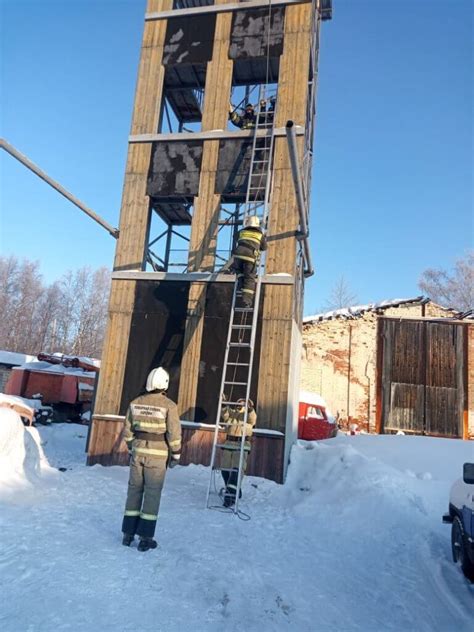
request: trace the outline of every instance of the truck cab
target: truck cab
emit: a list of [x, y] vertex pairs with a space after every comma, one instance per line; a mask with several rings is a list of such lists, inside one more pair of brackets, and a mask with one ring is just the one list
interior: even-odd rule
[[327, 407], [325, 400], [318, 394], [306, 391], [300, 391], [299, 413], [298, 426], [298, 438], [309, 441], [322, 440], [334, 437], [337, 433], [337, 427], [335, 419]]

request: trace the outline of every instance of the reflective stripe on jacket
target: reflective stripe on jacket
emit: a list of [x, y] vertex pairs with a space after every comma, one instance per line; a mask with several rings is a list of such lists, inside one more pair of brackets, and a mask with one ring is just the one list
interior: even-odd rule
[[249, 115], [245, 112], [243, 115], [239, 115], [235, 110], [229, 114], [229, 118], [234, 125], [242, 129], [247, 129], [254, 128], [256, 123], [256, 117], [255, 112]]
[[[238, 258], [250, 261], [255, 261], [258, 257], [260, 251], [265, 251], [267, 247], [266, 239], [261, 229], [255, 228], [244, 228], [239, 233], [237, 246], [234, 255]], [[244, 251], [248, 249], [248, 253]]]
[[[170, 452], [174, 458], [179, 458], [181, 447], [181, 427], [176, 404], [160, 391], [154, 391], [140, 396], [131, 402], [127, 412], [124, 430], [124, 439], [134, 454], [153, 457], [168, 457]], [[151, 439], [144, 439], [148, 433]], [[139, 434], [139, 438], [134, 435]]]
[[[226, 431], [226, 443], [228, 442], [230, 449], [240, 449], [240, 442], [232, 442], [233, 439], [242, 437], [244, 427], [244, 423], [245, 408], [234, 409], [227, 406], [222, 410], [221, 419]], [[253, 409], [248, 411], [247, 422], [245, 425], [245, 440], [246, 448], [250, 450], [250, 444], [247, 444], [247, 439], [251, 438], [257, 419], [256, 413]]]

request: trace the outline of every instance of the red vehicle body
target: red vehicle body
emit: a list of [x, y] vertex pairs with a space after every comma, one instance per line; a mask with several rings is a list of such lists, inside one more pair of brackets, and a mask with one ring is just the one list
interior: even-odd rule
[[40, 371], [24, 369], [19, 368], [12, 371], [5, 389], [6, 394], [21, 396], [27, 398], [33, 398], [36, 394], [41, 393], [43, 404], [54, 404], [58, 403], [75, 404], [85, 401], [91, 401], [94, 383], [94, 377], [76, 375], [70, 375], [56, 372]]
[[300, 395], [299, 411], [298, 432], [298, 439], [309, 440], [309, 441], [326, 439], [334, 437], [337, 433], [337, 426], [333, 417], [328, 410], [325, 402], [322, 397], [317, 394], [301, 390]]

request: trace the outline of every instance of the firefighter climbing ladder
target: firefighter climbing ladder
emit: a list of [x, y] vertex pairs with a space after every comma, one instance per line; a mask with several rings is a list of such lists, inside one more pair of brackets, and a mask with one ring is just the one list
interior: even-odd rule
[[[212, 504], [211, 496], [217, 494], [225, 499], [233, 495], [235, 502], [228, 510], [237, 513], [245, 459], [246, 426], [249, 413], [249, 402], [261, 290], [261, 282], [265, 267], [265, 254], [258, 259], [256, 285], [253, 305], [249, 307], [241, 307], [237, 305], [241, 294], [236, 281], [234, 287], [227, 340], [211, 458], [211, 472], [206, 501], [207, 508], [218, 508]], [[274, 143], [274, 128], [276, 93], [263, 84], [260, 88], [259, 103], [251, 151], [251, 159], [243, 217], [244, 221], [248, 216], [258, 216], [264, 231], [267, 223], [271, 188], [272, 167]], [[235, 450], [239, 455], [239, 462], [235, 484], [236, 489], [230, 494], [224, 489], [222, 493], [217, 492], [221, 482], [216, 481], [216, 475], [221, 472], [233, 473], [235, 478], [236, 468], [226, 468], [221, 465], [223, 450], [231, 450], [229, 446], [220, 442], [219, 431], [226, 432], [226, 424], [220, 419], [224, 407], [240, 407], [239, 399], [245, 402], [240, 441], [235, 442]]]

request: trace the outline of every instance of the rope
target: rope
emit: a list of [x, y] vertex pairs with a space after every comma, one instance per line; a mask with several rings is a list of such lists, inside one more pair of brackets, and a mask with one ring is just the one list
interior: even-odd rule
[[[250, 521], [251, 519], [250, 515], [240, 510], [235, 511], [230, 507], [225, 507], [221, 505], [209, 505], [208, 508], [223, 513], [232, 513], [236, 515], [240, 520], [245, 521]], [[216, 483], [215, 476], [217, 470], [213, 470], [212, 475], [213, 476], [214, 492], [218, 497], [222, 497], [221, 491], [218, 492]]]

